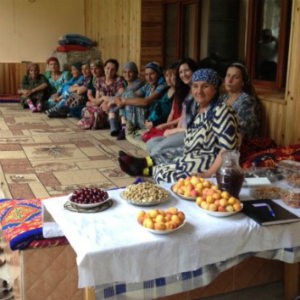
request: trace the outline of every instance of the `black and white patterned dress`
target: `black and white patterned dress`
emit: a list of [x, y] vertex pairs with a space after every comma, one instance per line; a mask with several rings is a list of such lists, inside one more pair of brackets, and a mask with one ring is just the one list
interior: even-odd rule
[[193, 173], [198, 173], [206, 171], [213, 163], [216, 157], [221, 149], [230, 150], [240, 149], [239, 148], [241, 141], [241, 136], [238, 129], [238, 123], [236, 115], [231, 107], [223, 103], [217, 103], [217, 101], [213, 101], [205, 111], [197, 114], [192, 124], [186, 131], [183, 155], [181, 157], [177, 157], [171, 164], [161, 164], [154, 167], [153, 173], [156, 183], [171, 182], [176, 182], [180, 177], [184, 178], [191, 175]]

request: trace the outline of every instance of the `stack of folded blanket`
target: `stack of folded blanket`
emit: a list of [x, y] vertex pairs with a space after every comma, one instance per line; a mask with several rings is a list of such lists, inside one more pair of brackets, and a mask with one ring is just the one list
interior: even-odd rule
[[91, 49], [95, 43], [89, 38], [85, 36], [78, 34], [65, 34], [58, 40], [59, 46], [55, 49], [59, 52], [66, 52], [74, 50], [79, 51], [85, 51]]

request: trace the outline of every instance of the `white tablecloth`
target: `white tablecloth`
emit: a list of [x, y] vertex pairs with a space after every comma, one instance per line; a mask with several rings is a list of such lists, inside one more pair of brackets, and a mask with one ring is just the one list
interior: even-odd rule
[[[186, 226], [169, 235], [156, 235], [149, 232], [136, 222], [136, 213], [143, 208], [129, 204], [119, 196], [121, 189], [108, 192], [114, 201], [113, 206], [104, 212], [92, 214], [75, 213], [64, 209], [63, 204], [67, 201], [67, 197], [52, 198], [43, 201], [44, 212], [49, 212], [76, 252], [79, 275], [79, 287], [92, 286], [120, 281], [133, 282], [139, 282], [155, 278], [168, 276], [197, 269], [206, 265], [226, 260], [246, 252], [257, 252], [288, 247], [300, 246], [300, 222], [285, 225], [265, 226], [260, 226], [242, 213], [225, 218], [216, 218], [208, 215], [200, 210], [194, 202], [183, 200], [172, 194], [172, 199], [159, 207], [164, 209], [170, 206], [174, 206], [185, 212], [187, 220]], [[247, 189], [243, 189], [240, 195], [241, 199], [250, 199]], [[287, 207], [283, 202], [277, 201], [283, 206], [300, 216], [300, 211]], [[45, 226], [43, 235], [49, 238], [47, 228]], [[165, 184], [164, 188], [169, 188], [171, 184]], [[53, 228], [50, 235], [54, 234]]]

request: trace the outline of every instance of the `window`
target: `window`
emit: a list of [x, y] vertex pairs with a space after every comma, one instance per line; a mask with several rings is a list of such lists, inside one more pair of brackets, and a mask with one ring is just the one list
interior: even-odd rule
[[292, 0], [169, 0], [162, 0], [164, 7], [164, 24], [163, 64], [167, 67], [182, 57], [192, 57], [196, 62], [215, 53], [223, 62], [239, 61], [247, 65], [252, 81], [255, 86], [280, 89], [284, 87], [285, 83], [290, 26], [291, 6]]
[[287, 60], [288, 46], [290, 26], [289, 22], [291, 11], [291, 0], [254, 0], [249, 2], [249, 10], [248, 33], [247, 43], [246, 64], [250, 72], [252, 81], [254, 85], [269, 88], [275, 88], [279, 89], [283, 88], [285, 84]]

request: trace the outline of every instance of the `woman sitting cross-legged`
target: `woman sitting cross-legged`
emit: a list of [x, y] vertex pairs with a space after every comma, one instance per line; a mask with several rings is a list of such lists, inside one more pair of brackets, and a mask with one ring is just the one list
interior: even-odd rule
[[32, 112], [40, 112], [44, 109], [46, 100], [46, 90], [48, 86], [47, 80], [44, 75], [40, 73], [39, 65], [35, 63], [28, 64], [26, 75], [23, 76], [20, 87], [18, 90], [18, 94], [20, 95], [20, 102], [23, 108], [29, 107]]
[[82, 64], [81, 69], [83, 76], [83, 78], [75, 84], [69, 87], [69, 91], [70, 93], [65, 100], [57, 105], [48, 113], [48, 117], [53, 118], [66, 118], [70, 112], [71, 116], [79, 117], [82, 109], [87, 101], [87, 91], [90, 86], [92, 81], [92, 77], [89, 62], [87, 62]]
[[[150, 129], [155, 121], [159, 118], [165, 122], [171, 109], [171, 103], [165, 103], [165, 99], [163, 97], [168, 87], [164, 79], [161, 66], [156, 62], [151, 62], [146, 65], [145, 70], [145, 74], [146, 84], [135, 92], [135, 97], [129, 98], [122, 97], [117, 105], [121, 108], [125, 106], [130, 106], [130, 111], [127, 115], [126, 134], [126, 139], [131, 143], [145, 149], [145, 144], [141, 139], [140, 134], [147, 129]], [[151, 119], [149, 118], [151, 112]]]
[[44, 74], [48, 81], [49, 86], [49, 90], [48, 109], [49, 109], [55, 106], [59, 97], [58, 91], [71, 77], [70, 73], [66, 71], [62, 72], [60, 70], [60, 65], [58, 59], [55, 57], [51, 57], [47, 59], [48, 70]]
[[73, 62], [71, 66], [71, 73], [72, 77], [65, 83], [61, 86], [59, 88], [57, 92], [57, 96], [48, 100], [48, 106], [49, 104], [49, 100], [50, 100], [50, 107], [52, 104], [52, 100], [55, 104], [55, 105], [44, 112], [47, 114], [51, 113], [52, 111], [56, 111], [61, 105], [62, 107], [64, 103], [70, 94], [73, 86], [76, 87], [78, 82], [81, 82], [84, 78], [81, 72], [82, 63], [80, 62]]
[[[157, 137], [152, 138], [146, 142], [146, 147], [151, 156], [163, 151], [167, 151], [171, 148], [179, 147], [184, 145], [184, 134], [187, 127], [193, 120], [194, 117], [197, 112], [197, 104], [194, 100], [191, 91], [191, 81], [193, 73], [198, 69], [195, 61], [189, 58], [185, 58], [179, 62], [176, 72], [175, 92], [173, 104], [171, 113], [176, 111], [178, 112], [175, 120], [171, 122], [171, 125], [177, 125], [167, 129], [168, 123], [159, 125], [158, 128], [166, 128], [162, 135]], [[143, 135], [147, 135], [147, 131], [146, 133]]]
[[129, 155], [121, 151], [119, 154], [119, 163], [122, 170], [132, 176], [145, 175], [153, 175], [157, 183], [169, 182], [173, 182], [196, 173], [202, 177], [211, 177], [221, 165], [221, 153], [227, 150], [232, 150], [239, 149], [241, 141], [241, 136], [238, 129], [238, 123], [236, 115], [231, 107], [223, 103], [219, 103], [219, 93], [220, 79], [217, 73], [211, 69], [200, 69], [193, 74], [191, 90], [194, 98], [199, 105], [198, 112], [192, 123], [186, 130], [183, 152], [181, 156], [177, 156], [173, 161], [167, 164], [158, 164], [155, 156], [143, 158], [137, 158]]
[[255, 90], [251, 83], [249, 75], [247, 70], [245, 66], [239, 63], [233, 63], [228, 66], [225, 78], [225, 87], [226, 93], [222, 96], [220, 100], [232, 106], [232, 107], [237, 114], [239, 119], [239, 123], [240, 129], [243, 139], [247, 139], [255, 137], [260, 136], [261, 110], [259, 100], [256, 96]]

